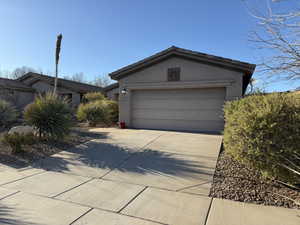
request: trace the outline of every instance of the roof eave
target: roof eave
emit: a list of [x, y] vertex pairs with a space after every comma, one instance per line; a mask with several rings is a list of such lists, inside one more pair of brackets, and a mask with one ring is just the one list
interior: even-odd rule
[[103, 88], [104, 93], [105, 92], [110, 91], [114, 89], [119, 88], [119, 83], [116, 83], [112, 84], [108, 86]]
[[[94, 85], [91, 85], [79, 82], [75, 82], [82, 85], [87, 86], [93, 89], [95, 90], [88, 90], [88, 88], [86, 89], [69, 87], [71, 86], [67, 85], [62, 84], [62, 86], [60, 81], [67, 82], [74, 82], [76, 81], [71, 81], [66, 79], [58, 78], [58, 87], [60, 87], [65, 88], [77, 93], [84, 94], [88, 92], [103, 92], [103, 88], [102, 87], [98, 87]], [[34, 77], [34, 81], [33, 79], [30, 83], [30, 86], [39, 81], [42, 81], [47, 83], [51, 85], [54, 85], [54, 77], [51, 77], [47, 75], [39, 74], [30, 72], [26, 74], [17, 79], [18, 80], [22, 82], [24, 80], [32, 76]]]
[[14, 87], [8, 86], [4, 86], [6, 87], [2, 86], [3, 89], [9, 89], [18, 91], [29, 92], [36, 92], [36, 90], [35, 89], [27, 88]]
[[228, 69], [242, 72], [247, 75], [252, 75], [255, 69], [256, 65], [252, 64], [243, 63], [239, 64], [232, 63], [214, 59], [209, 59], [204, 57], [185, 55], [187, 54], [182, 54], [175, 52], [177, 53], [170, 53], [156, 58], [150, 59], [152, 60], [142, 62], [135, 66], [131, 67], [128, 66], [116, 71], [109, 74], [110, 77], [115, 80], [118, 80], [131, 74], [132, 73], [140, 70], [150, 66], [166, 59], [170, 57], [175, 56], [185, 58], [196, 61], [204, 63], [218, 66], [223, 67]]

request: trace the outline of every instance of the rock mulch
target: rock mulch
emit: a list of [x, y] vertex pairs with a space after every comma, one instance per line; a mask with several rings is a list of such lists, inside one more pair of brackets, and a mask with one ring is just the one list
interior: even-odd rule
[[300, 190], [290, 188], [277, 182], [263, 178], [258, 171], [248, 168], [230, 157], [222, 151], [219, 156], [212, 186], [210, 193], [210, 197], [222, 198], [236, 201], [268, 205], [279, 206], [289, 208], [296, 208], [300, 209], [300, 205], [295, 204], [295, 200], [300, 203]]
[[[12, 154], [10, 147], [5, 145], [0, 142], [0, 164], [2, 164], [16, 168], [22, 168], [28, 166], [33, 162], [40, 159], [57, 153], [61, 151], [66, 150], [72, 147], [86, 142], [93, 139], [98, 138], [100, 134], [90, 132], [86, 132], [75, 130], [73, 130], [68, 138], [64, 140], [60, 141], [49, 141], [43, 140], [33, 145], [29, 146], [24, 146], [24, 153]], [[1, 131], [4, 132], [4, 130]]]

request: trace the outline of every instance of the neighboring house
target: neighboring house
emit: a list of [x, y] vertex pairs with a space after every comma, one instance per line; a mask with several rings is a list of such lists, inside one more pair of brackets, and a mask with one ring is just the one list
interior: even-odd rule
[[106, 97], [111, 100], [118, 101], [119, 99], [119, 84], [117, 83], [115, 83], [110, 85], [103, 88], [103, 92], [104, 91]]
[[[37, 94], [41, 94], [45, 93], [49, 91], [53, 91], [54, 85], [54, 77], [52, 77], [45, 75], [30, 72], [15, 80], [3, 78], [0, 78], [0, 98], [8, 101], [13, 103], [17, 108], [22, 109], [28, 104], [32, 102]], [[58, 84], [57, 91], [58, 95], [62, 96], [67, 98], [74, 107], [79, 105], [84, 94], [91, 92], [101, 92], [104, 90], [100, 87], [96, 86], [64, 79], [58, 78]]]
[[[218, 132], [222, 131], [224, 126], [223, 107], [225, 101], [240, 98], [244, 94], [256, 65], [179, 48], [174, 46], [138, 62], [120, 69], [109, 74], [111, 78], [118, 81], [120, 94], [119, 99], [119, 120], [125, 122], [127, 127], [139, 128], [211, 132]], [[106, 95], [111, 95], [108, 91]]]
[[4, 78], [0, 78], [0, 98], [12, 103], [13, 105], [17, 106], [17, 108], [21, 109], [25, 107], [25, 106], [33, 101], [35, 92], [35, 89], [31, 88], [31, 87], [16, 80], [8, 79]]
[[[102, 92], [102, 88], [100, 87], [79, 82], [67, 80], [66, 79], [58, 78], [57, 87], [57, 91], [58, 95], [65, 97], [70, 100], [70, 102], [73, 106], [77, 106], [79, 105], [84, 94], [88, 93], [89, 92]], [[17, 79], [20, 82], [36, 90], [37, 93], [45, 93], [49, 91], [53, 91], [54, 85], [54, 77], [49, 76], [30, 72]]]

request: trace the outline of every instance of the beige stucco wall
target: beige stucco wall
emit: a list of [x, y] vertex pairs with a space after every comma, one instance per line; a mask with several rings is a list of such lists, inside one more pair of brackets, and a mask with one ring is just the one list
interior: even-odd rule
[[[57, 89], [57, 93], [62, 94], [72, 94], [72, 106], [76, 106], [80, 104], [80, 94], [64, 88], [58, 87]], [[38, 81], [32, 85], [32, 89], [33, 87], [39, 93], [47, 92], [52, 91], [53, 91], [53, 86], [49, 84], [42, 81]]]
[[[189, 88], [201, 88], [226, 87], [226, 93], [225, 100], [230, 100], [242, 97], [242, 73], [216, 66], [197, 62], [177, 57], [173, 57], [166, 60], [134, 73], [119, 80], [119, 90], [127, 89], [127, 94], [120, 94], [119, 99], [119, 121], [125, 121], [130, 128], [131, 123], [130, 119], [131, 115], [130, 111], [132, 98], [131, 93], [133, 90], [146, 89], [166, 89]], [[167, 81], [167, 69], [174, 67], [181, 67], [180, 81], [172, 82]]]
[[118, 101], [119, 99], [118, 100], [119, 92], [119, 88], [115, 88], [111, 90], [106, 92], [106, 97], [111, 100]]

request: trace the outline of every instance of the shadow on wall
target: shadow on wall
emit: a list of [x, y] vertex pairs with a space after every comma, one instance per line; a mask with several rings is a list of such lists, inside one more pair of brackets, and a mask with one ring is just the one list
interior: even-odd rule
[[68, 151], [62, 152], [58, 155], [47, 158], [36, 163], [34, 167], [42, 168], [47, 170], [63, 172], [68, 171], [75, 167], [88, 166], [88, 167], [115, 170], [116, 170], [126, 173], [150, 174], [148, 173], [170, 176], [174, 175], [183, 177], [188, 175], [190, 177], [201, 174], [212, 176], [214, 172], [215, 162], [214, 157], [196, 156], [189, 156], [173, 153], [158, 151], [154, 149], [146, 149], [143, 151], [135, 151], [130, 148], [122, 147], [119, 145], [108, 143], [99, 142], [99, 141], [91, 141], [82, 145], [78, 148], [69, 149]]

